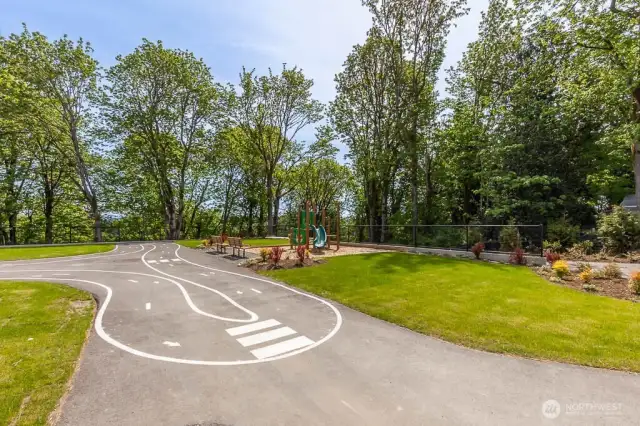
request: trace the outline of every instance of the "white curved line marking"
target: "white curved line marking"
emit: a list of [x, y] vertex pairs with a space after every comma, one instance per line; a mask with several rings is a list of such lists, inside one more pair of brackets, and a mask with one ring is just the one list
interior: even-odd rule
[[18, 266], [26, 266], [67, 262], [79, 260], [91, 260], [97, 258], [105, 258], [110, 257], [121, 256], [138, 253], [144, 250], [144, 246], [140, 244], [141, 249], [134, 252], [129, 252], [114, 254], [107, 254], [109, 253], [113, 253], [120, 247], [116, 244], [113, 250], [106, 252], [103, 254], [92, 254], [72, 256], [68, 256], [62, 257], [56, 260], [47, 261], [41, 262], [32, 262], [14, 263], [10, 261], [4, 262], [0, 262], [0, 266], [5, 266], [9, 267]]
[[[113, 292], [111, 288], [103, 284], [91, 281], [85, 280], [65, 278], [47, 278], [39, 278], [40, 281], [61, 281], [66, 282], [70, 281], [87, 283], [99, 286], [107, 291], [107, 295], [97, 314], [95, 322], [95, 327], [98, 335], [104, 340], [114, 346], [124, 351], [140, 357], [161, 361], [183, 364], [209, 366], [234, 366], [241, 365], [256, 364], [284, 359], [307, 351], [317, 346], [328, 339], [328, 336], [312, 345], [281, 355], [269, 358], [232, 361], [211, 361], [193, 360], [162, 356], [148, 353], [130, 347], [114, 339], [107, 334], [102, 325], [104, 314], [111, 300]], [[31, 278], [21, 277], [2, 277], [6, 280], [28, 280]], [[78, 272], [105, 272], [118, 273], [118, 271], [75, 271]], [[21, 272], [19, 271], [0, 271], [1, 272]], [[166, 278], [157, 277], [169, 281], [173, 281]], [[42, 272], [52, 272], [50, 271], [39, 271]], [[145, 274], [140, 273], [140, 275], [149, 275]]]
[[218, 319], [226, 321], [241, 322], [253, 322], [258, 320], [259, 316], [253, 312], [246, 308], [241, 305], [231, 298], [225, 294], [217, 290], [197, 283], [189, 280], [171, 275], [164, 272], [155, 268], [148, 263], [145, 258], [147, 254], [155, 250], [156, 246], [152, 245], [152, 249], [144, 253], [141, 258], [142, 262], [149, 268], [161, 274], [174, 279], [180, 280], [198, 287], [204, 288], [217, 294], [226, 300], [234, 306], [250, 315], [250, 319], [246, 320], [242, 320], [230, 318], [222, 317], [215, 317]]
[[279, 287], [292, 292], [312, 299], [321, 302], [330, 308], [334, 313], [336, 317], [336, 324], [329, 334], [311, 345], [289, 353], [275, 357], [266, 359], [264, 360], [275, 360], [284, 358], [305, 352], [318, 346], [329, 340], [338, 332], [342, 325], [343, 319], [337, 308], [327, 301], [321, 298], [289, 287], [283, 284], [268, 280], [248, 275], [212, 268], [194, 263], [181, 257], [178, 253], [181, 247], [180, 245], [176, 244], [178, 246], [174, 253], [176, 257], [189, 264], [213, 271], [242, 277], [253, 280], [262, 282]]
[[[93, 269], [89, 270], [0, 270], [0, 273], [13, 273], [50, 272], [85, 272], [90, 273], [94, 272], [99, 273], [109, 273], [120, 274], [137, 275], [161, 279], [168, 281], [175, 285], [179, 288], [189, 307], [195, 312], [206, 317], [222, 321], [242, 323], [253, 322], [248, 320], [240, 320], [231, 318], [227, 318], [208, 313], [198, 308], [192, 300], [184, 287], [178, 282], [171, 279], [150, 274], [135, 272], [118, 271], [98, 270]], [[216, 291], [207, 287], [202, 285], [197, 285], [200, 287], [216, 292]], [[154, 281], [155, 284], [160, 282]], [[20, 278], [24, 280], [28, 278]]]

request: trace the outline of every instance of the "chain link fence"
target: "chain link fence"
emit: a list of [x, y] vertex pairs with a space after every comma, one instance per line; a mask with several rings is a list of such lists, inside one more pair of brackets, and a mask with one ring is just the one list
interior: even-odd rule
[[513, 252], [517, 248], [523, 249], [526, 253], [543, 256], [543, 225], [420, 225], [416, 226], [406, 225], [373, 226], [365, 225], [343, 225], [341, 229], [341, 241], [349, 243], [362, 243], [396, 245], [466, 251], [470, 251], [475, 243], [484, 243], [486, 252], [507, 253]]

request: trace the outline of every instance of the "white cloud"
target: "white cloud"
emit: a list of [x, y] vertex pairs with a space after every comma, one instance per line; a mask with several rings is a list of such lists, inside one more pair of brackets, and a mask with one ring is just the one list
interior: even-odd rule
[[[297, 65], [304, 69], [306, 75], [315, 81], [314, 94], [320, 101], [327, 102], [333, 99], [335, 91], [333, 79], [355, 44], [362, 43], [366, 38], [366, 34], [371, 25], [371, 15], [359, 0], [317, 0], [313, 1], [293, 0], [249, 0], [226, 4], [225, 11], [238, 24], [237, 31], [233, 36], [235, 46], [245, 49], [250, 49], [266, 57], [270, 66], [277, 69], [284, 61], [292, 66]], [[488, 0], [472, 0], [471, 13], [460, 20], [450, 34], [446, 60], [443, 66], [443, 70], [452, 66], [460, 59], [468, 43], [475, 39], [481, 11], [487, 7]], [[444, 95], [444, 72], [442, 72], [439, 90]]]
[[226, 12], [239, 22], [238, 32], [234, 36], [236, 46], [251, 49], [268, 58], [269, 65], [277, 69], [285, 62], [290, 66], [296, 65], [304, 69], [306, 76], [315, 79], [314, 95], [324, 103], [333, 99], [334, 89], [333, 77], [340, 69], [344, 61], [354, 45], [364, 41], [371, 22], [371, 16], [358, 0], [321, 0], [311, 1], [289, 0], [249, 0], [242, 2], [234, 2], [233, 7], [228, 7]]

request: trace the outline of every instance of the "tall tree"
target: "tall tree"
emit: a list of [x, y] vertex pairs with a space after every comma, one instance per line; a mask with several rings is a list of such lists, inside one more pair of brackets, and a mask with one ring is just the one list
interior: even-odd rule
[[124, 152], [139, 160], [139, 167], [155, 181], [157, 192], [163, 206], [167, 239], [179, 239], [181, 231], [187, 202], [200, 199], [202, 192], [208, 189], [209, 184], [201, 185], [200, 179], [208, 179], [198, 172], [199, 165], [209, 160], [215, 134], [220, 128], [222, 115], [228, 98], [223, 87], [214, 83], [209, 68], [189, 52], [164, 48], [161, 42], [153, 43], [145, 40], [131, 55], [117, 57], [118, 63], [107, 72], [108, 84], [104, 112], [115, 136], [123, 139]]
[[56, 147], [68, 160], [75, 170], [74, 182], [83, 195], [94, 223], [94, 241], [102, 241], [100, 205], [93, 180], [91, 162], [91, 148], [87, 137], [88, 121], [90, 114], [90, 98], [96, 93], [98, 76], [98, 62], [92, 58], [93, 49], [81, 39], [75, 42], [65, 37], [49, 42], [45, 36], [37, 32], [30, 33], [25, 27], [20, 35], [12, 34], [7, 41], [8, 48], [14, 51], [18, 59], [24, 63], [22, 78], [35, 86], [51, 108], [52, 113], [40, 117], [48, 121], [43, 125], [57, 128], [65, 136]]
[[420, 144], [421, 140], [426, 141], [421, 131], [421, 127], [431, 128], [436, 115], [433, 93], [437, 79], [437, 73], [443, 62], [448, 33], [457, 18], [466, 13], [465, 6], [467, 0], [363, 0], [363, 4], [368, 7], [374, 18], [374, 26], [379, 30], [380, 34], [398, 48], [392, 50], [391, 67], [395, 96], [393, 108], [394, 120], [398, 123], [396, 137], [402, 141], [404, 154], [408, 160], [411, 195], [411, 214], [414, 227], [414, 241], [419, 212], [418, 197]]
[[319, 121], [322, 117], [323, 106], [311, 97], [312, 80], [305, 77], [302, 71], [296, 67], [289, 69], [284, 66], [280, 74], [274, 74], [270, 69], [268, 75], [257, 77], [254, 72], [244, 69], [240, 75], [240, 92], [235, 101], [233, 116], [235, 123], [243, 132], [262, 160], [266, 183], [268, 235], [275, 233], [274, 204], [276, 197], [274, 185], [277, 169], [284, 157], [290, 153], [295, 145], [296, 136], [305, 127]]

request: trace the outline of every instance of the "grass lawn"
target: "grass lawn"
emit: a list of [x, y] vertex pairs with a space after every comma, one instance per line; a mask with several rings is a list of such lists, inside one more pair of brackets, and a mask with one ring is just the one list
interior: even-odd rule
[[89, 294], [66, 286], [46, 283], [0, 281], [0, 425], [44, 425], [66, 389], [85, 339], [86, 333], [91, 324], [94, 302]]
[[182, 246], [190, 248], [195, 248], [199, 247], [202, 243], [203, 240], [178, 240], [180, 241], [176, 241], [176, 243]]
[[546, 282], [527, 268], [445, 258], [397, 253], [376, 254], [330, 258], [325, 264], [310, 268], [270, 271], [265, 274], [300, 288], [337, 301], [367, 314], [455, 343], [488, 351], [600, 367], [640, 372], [640, 304], [583, 293]]
[[99, 253], [107, 252], [114, 249], [114, 244], [104, 244], [102, 245], [88, 245], [66, 246], [34, 247], [22, 247], [0, 248], [0, 261], [5, 261], [59, 257]]
[[[284, 239], [243, 239], [243, 245], [253, 247], [264, 247], [285, 246], [289, 246], [289, 241]], [[191, 248], [196, 248], [200, 246], [203, 240], [181, 240], [176, 242], [183, 246]]]

